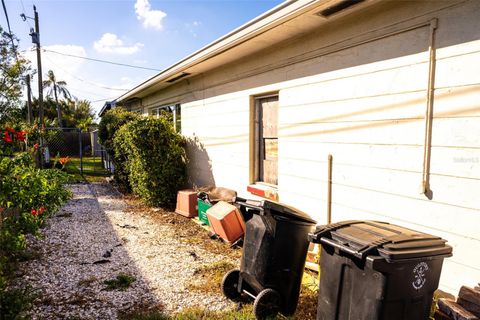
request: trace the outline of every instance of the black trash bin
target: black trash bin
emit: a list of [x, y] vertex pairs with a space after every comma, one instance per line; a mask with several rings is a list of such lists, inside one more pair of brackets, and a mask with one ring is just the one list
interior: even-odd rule
[[225, 296], [234, 301], [239, 299], [244, 295], [254, 299], [254, 314], [259, 319], [275, 316], [279, 311], [285, 315], [291, 315], [295, 312], [298, 301], [301, 282], [309, 243], [308, 234], [314, 230], [315, 221], [303, 212], [284, 205], [269, 201], [249, 201], [236, 201], [246, 221], [246, 231], [240, 268], [229, 271], [224, 277], [222, 283], [222, 290]]
[[381, 222], [365, 221], [347, 221], [318, 227], [310, 236], [311, 241], [322, 245], [320, 262], [321, 274], [317, 318], [322, 320], [339, 319], [372, 320], [428, 320], [433, 294], [438, 286], [443, 259], [452, 255], [452, 247], [445, 245], [446, 241], [438, 237], [404, 228], [396, 225]]

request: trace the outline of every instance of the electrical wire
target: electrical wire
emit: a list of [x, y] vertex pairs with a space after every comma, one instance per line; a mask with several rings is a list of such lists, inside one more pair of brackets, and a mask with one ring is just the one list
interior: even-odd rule
[[116, 99], [114, 98], [108, 98], [106, 99], [102, 99], [91, 101], [90, 102], [92, 103], [104, 101], [110, 101]]
[[[23, 9], [23, 14], [25, 15], [26, 10], [24, 5], [23, 0], [19, 0], [21, 1], [21, 5]], [[30, 29], [32, 29], [32, 26], [28, 20], [29, 19], [25, 19], [25, 20], [29, 26]]]
[[4, 12], [6, 19], [8, 29], [9, 33], [9, 37], [11, 41], [12, 47], [12, 51], [14, 52], [16, 61], [18, 62], [18, 54], [16, 50], [13, 38], [13, 36], [10, 25], [9, 18], [6, 6], [4, 0], [2, 0], [2, 4]]
[[82, 82], [84, 82], [97, 87], [108, 90], [120, 91], [124, 92], [128, 91], [128, 89], [114, 88], [100, 85], [95, 83], [81, 78], [71, 73], [61, 66], [57, 64], [51, 59], [47, 55], [44, 56], [53, 64], [64, 71], [64, 72], [68, 74], [74, 78]]
[[53, 50], [41, 48], [45, 52], [50, 52], [61, 55], [66, 56], [82, 59], [97, 62], [110, 64], [115, 65], [132, 68], [148, 70], [153, 71], [161, 71], [163, 70], [152, 68], [144, 67], [127, 64], [114, 62], [112, 61], [97, 59], [85, 57], [69, 54], [58, 52]]

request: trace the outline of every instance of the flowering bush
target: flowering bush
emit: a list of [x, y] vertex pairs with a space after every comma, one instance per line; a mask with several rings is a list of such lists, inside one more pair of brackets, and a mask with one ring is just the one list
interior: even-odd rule
[[6, 127], [3, 133], [2, 139], [0, 142], [0, 154], [3, 156], [9, 156], [13, 154], [16, 149], [23, 147], [25, 145], [26, 135], [26, 131], [17, 131], [10, 127]]
[[[16, 261], [22, 254], [26, 247], [26, 234], [37, 234], [44, 221], [45, 217], [54, 212], [69, 198], [70, 192], [63, 187], [68, 179], [68, 175], [60, 170], [54, 169], [40, 170], [36, 168], [31, 154], [27, 152], [17, 152], [19, 147], [26, 148], [27, 131], [17, 131], [8, 127], [4, 131], [0, 146], [0, 169], [0, 315], [5, 311], [2, 307], [8, 307], [7, 299], [12, 296], [6, 295], [6, 276]], [[32, 147], [34, 154], [38, 148], [37, 144]]]
[[66, 166], [65, 165], [72, 159], [68, 156], [64, 157], [63, 157], [58, 160], [58, 161], [62, 167], [62, 168]]

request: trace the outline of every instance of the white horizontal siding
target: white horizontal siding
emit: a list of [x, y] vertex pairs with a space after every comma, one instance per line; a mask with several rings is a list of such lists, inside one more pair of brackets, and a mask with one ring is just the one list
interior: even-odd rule
[[[437, 51], [430, 173], [431, 199], [418, 192], [422, 178], [425, 131], [426, 92], [428, 81], [428, 26], [419, 28], [343, 50], [334, 51], [294, 64], [285, 63], [284, 67], [250, 76], [255, 71], [247, 61], [211, 73], [224, 77], [230, 74], [233, 80], [217, 79], [206, 73], [207, 83], [193, 84], [187, 100], [182, 103], [182, 133], [189, 137], [195, 137], [201, 145], [191, 149], [190, 174], [197, 183], [207, 182], [237, 190], [242, 196], [249, 181], [250, 96], [275, 91], [279, 91], [279, 199], [312, 215], [321, 223], [326, 222], [327, 156], [333, 154], [333, 220], [360, 219], [383, 220], [443, 237], [454, 247], [454, 256], [446, 260], [440, 288], [455, 293], [462, 284], [473, 285], [480, 277], [480, 257], [473, 253], [480, 252], [480, 65], [479, 3], [468, 0], [466, 4], [423, 17], [424, 22], [436, 16], [439, 22], [436, 37]], [[301, 55], [312, 52], [323, 45], [322, 33], [307, 39], [308, 48], [297, 42], [283, 50]], [[281, 52], [271, 52], [269, 56], [254, 56], [268, 66], [281, 56]], [[412, 5], [411, 16], [418, 14]], [[328, 35], [328, 41], [333, 42], [333, 35]], [[438, 5], [431, 1], [432, 10]]]

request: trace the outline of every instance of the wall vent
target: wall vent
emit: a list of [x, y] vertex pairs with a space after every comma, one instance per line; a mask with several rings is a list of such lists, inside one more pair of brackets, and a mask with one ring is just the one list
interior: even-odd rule
[[332, 6], [328, 7], [317, 13], [317, 15], [327, 18], [333, 15], [343, 11], [351, 7], [360, 3], [364, 2], [366, 0], [344, 0]]
[[171, 83], [172, 83], [180, 79], [190, 75], [190, 73], [188, 73], [184, 72], [168, 80], [166, 80], [166, 82]]

